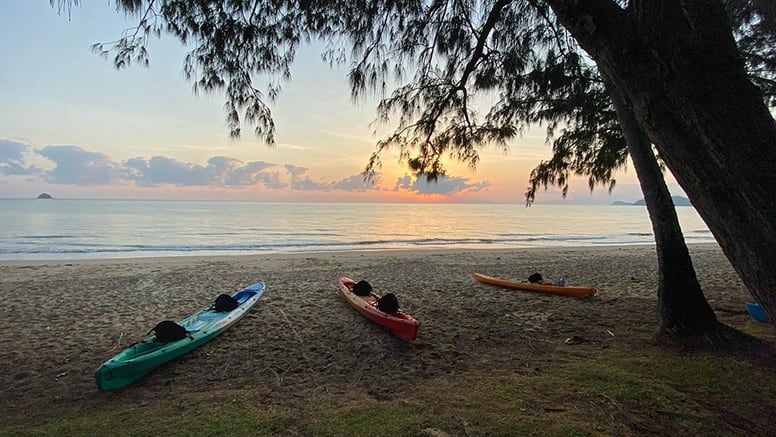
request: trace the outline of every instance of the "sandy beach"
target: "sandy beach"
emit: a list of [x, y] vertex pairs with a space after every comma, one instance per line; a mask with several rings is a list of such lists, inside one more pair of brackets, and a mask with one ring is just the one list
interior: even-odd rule
[[[183, 393], [207, 395], [214, 390], [247, 389], [258, 403], [292, 406], [303, 398], [320, 396], [328, 402], [346, 402], [366, 395], [379, 400], [401, 397], [421, 381], [448, 377], [470, 369], [517, 370], [529, 373], [580, 354], [594, 354], [602, 348], [648, 348], [657, 325], [655, 249], [651, 246], [506, 250], [358, 252], [201, 258], [195, 257], [85, 261], [0, 261], [0, 297], [4, 330], [0, 336], [0, 410], [11, 412], [0, 421], [17, 420], [22, 413], [35, 423], [63, 411], [78, 411], [105, 402], [149, 402]], [[233, 292], [261, 279], [268, 289], [252, 312], [231, 329], [196, 351], [164, 366], [134, 384], [114, 392], [99, 392], [94, 382], [94, 372], [102, 362], [145, 335], [159, 320], [177, 320], [210, 304], [217, 294]], [[744, 306], [750, 297], [716, 244], [691, 245], [693, 260], [706, 296], [722, 321], [747, 332], [756, 328], [772, 341], [773, 333], [747, 318]], [[358, 314], [337, 295], [336, 279], [341, 275], [368, 280], [378, 292], [394, 292], [403, 308], [422, 322], [418, 340], [406, 343]], [[596, 286], [599, 292], [592, 298], [580, 299], [506, 290], [477, 283], [471, 278], [474, 272], [522, 280], [535, 271], [551, 279], [563, 277], [567, 284]]]

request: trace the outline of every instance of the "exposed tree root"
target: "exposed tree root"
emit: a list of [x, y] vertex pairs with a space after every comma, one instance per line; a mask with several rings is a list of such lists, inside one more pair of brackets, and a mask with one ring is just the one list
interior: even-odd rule
[[717, 322], [704, 329], [669, 329], [663, 328], [657, 335], [655, 340], [658, 345], [686, 353], [706, 353], [721, 356], [733, 356], [765, 368], [776, 369], [776, 346], [771, 342], [760, 339], [721, 323]]

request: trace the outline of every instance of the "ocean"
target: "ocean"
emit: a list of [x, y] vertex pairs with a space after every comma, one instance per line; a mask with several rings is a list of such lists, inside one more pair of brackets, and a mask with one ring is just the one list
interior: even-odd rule
[[[642, 206], [576, 205], [552, 205], [536, 204], [529, 208], [521, 204], [415, 204], [239, 202], [223, 201], [19, 199], [0, 199], [0, 260], [65, 260], [109, 258], [230, 255], [407, 249], [478, 249], [653, 244], [654, 240], [646, 209]], [[714, 242], [711, 233], [692, 207], [678, 207], [677, 211], [687, 243]]]

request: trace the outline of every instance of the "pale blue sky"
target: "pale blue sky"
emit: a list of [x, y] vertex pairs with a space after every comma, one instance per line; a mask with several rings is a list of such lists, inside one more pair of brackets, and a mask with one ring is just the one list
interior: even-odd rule
[[[47, 0], [5, 0], [0, 3], [0, 197], [33, 197], [44, 191], [58, 197], [91, 198], [189, 198], [271, 200], [522, 202], [530, 168], [551, 155], [540, 128], [516, 141], [508, 154], [486, 149], [476, 172], [451, 163], [449, 178], [431, 186], [412, 179], [391, 153], [382, 156], [385, 166], [376, 186], [364, 186], [360, 175], [378, 138], [373, 135], [374, 101], [352, 104], [343, 68], [333, 70], [320, 60], [318, 52], [308, 47], [299, 53], [291, 82], [286, 84], [277, 102], [271, 105], [277, 126], [277, 147], [268, 148], [254, 137], [250, 127], [244, 126], [242, 140], [230, 141], [224, 119], [222, 95], [193, 95], [191, 85], [183, 78], [182, 63], [186, 51], [177, 40], [165, 36], [150, 42], [150, 69], [134, 66], [117, 72], [109, 61], [90, 51], [92, 43], [113, 41], [134, 22], [119, 15], [107, 1], [85, 1], [68, 16], [51, 8]], [[590, 194], [584, 181], [574, 185], [566, 203], [609, 203], [614, 200], [635, 200], [641, 198], [632, 169], [617, 177], [620, 185], [610, 197], [604, 188]], [[538, 202], [560, 202], [556, 191], [540, 194]]]

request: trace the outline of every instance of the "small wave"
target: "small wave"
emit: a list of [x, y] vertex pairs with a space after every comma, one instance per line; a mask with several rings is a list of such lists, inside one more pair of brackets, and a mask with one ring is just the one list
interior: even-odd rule
[[36, 240], [51, 240], [70, 239], [74, 239], [79, 238], [79, 236], [73, 235], [58, 235], [21, 235], [17, 238], [23, 239]]
[[507, 248], [532, 247], [546, 245], [561, 246], [567, 243], [577, 245], [593, 244], [635, 244], [652, 242], [651, 234], [639, 234], [640, 238], [628, 233], [626, 237], [606, 236], [555, 235], [523, 236], [516, 238], [410, 238], [376, 239], [343, 241], [339, 240], [305, 240], [261, 241], [227, 244], [127, 244], [123, 245], [81, 242], [57, 246], [41, 245], [8, 247], [0, 248], [0, 257], [10, 259], [29, 256], [54, 255], [58, 257], [81, 256], [93, 257], [109, 255], [113, 257], [158, 256], [165, 254], [185, 253], [196, 254], [229, 254], [277, 252], [314, 252], [391, 249], [420, 247], [427, 248], [435, 247], [458, 248], [472, 247]]

